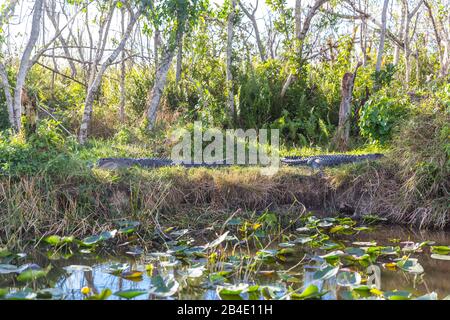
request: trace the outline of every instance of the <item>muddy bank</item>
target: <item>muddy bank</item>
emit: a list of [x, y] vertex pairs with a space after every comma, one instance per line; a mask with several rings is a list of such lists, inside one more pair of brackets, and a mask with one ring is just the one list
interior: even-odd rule
[[26, 239], [35, 239], [50, 234], [73, 234], [79, 236], [98, 232], [120, 219], [137, 219], [152, 231], [157, 224], [174, 225], [188, 224], [194, 229], [202, 227], [199, 219], [210, 223], [213, 217], [224, 221], [232, 212], [257, 212], [265, 210], [284, 211], [279, 208], [289, 208], [293, 211], [305, 208], [325, 212], [331, 216], [338, 213], [356, 216], [367, 214], [378, 214], [392, 218], [390, 212], [396, 209], [393, 196], [397, 193], [398, 183], [388, 175], [388, 171], [377, 163], [366, 163], [313, 172], [306, 168], [282, 168], [273, 176], [262, 175], [258, 168], [197, 169], [165, 168], [154, 170], [131, 169], [115, 171], [94, 169], [85, 175], [66, 177], [25, 177], [18, 179], [3, 179], [0, 183], [0, 235], [2, 243], [12, 243]]

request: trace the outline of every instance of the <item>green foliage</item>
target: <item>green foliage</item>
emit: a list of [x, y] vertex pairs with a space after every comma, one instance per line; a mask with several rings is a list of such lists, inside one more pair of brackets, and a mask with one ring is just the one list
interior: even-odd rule
[[289, 143], [304, 145], [315, 143], [326, 143], [333, 128], [328, 119], [331, 111], [329, 105], [316, 84], [307, 82], [305, 76], [300, 76], [289, 88], [284, 99], [280, 99], [280, 94], [284, 82], [287, 76], [282, 70], [282, 66], [279, 61], [269, 60], [265, 63], [259, 64], [247, 74], [243, 75], [240, 80], [239, 101], [239, 111], [238, 124], [244, 128], [263, 128], [268, 127], [280, 129], [282, 139]]
[[0, 131], [8, 129], [10, 125], [9, 122], [8, 114], [3, 89], [0, 93]]
[[6, 174], [12, 176], [28, 175], [43, 172], [61, 174], [69, 169], [74, 169], [74, 167], [70, 168], [71, 164], [70, 145], [74, 143], [66, 140], [58, 126], [58, 123], [53, 120], [44, 120], [39, 123], [36, 133], [30, 136], [26, 142], [22, 135], [15, 135], [5, 132], [0, 135], [0, 174]]
[[375, 84], [375, 88], [380, 88], [385, 87], [390, 85], [394, 78], [394, 76], [397, 70], [394, 64], [387, 64], [384, 69], [383, 69], [379, 71], [375, 71], [372, 75], [372, 79]]
[[391, 139], [392, 133], [392, 129], [406, 117], [409, 111], [409, 105], [405, 97], [388, 97], [385, 91], [381, 91], [370, 98], [362, 108], [360, 116], [359, 125], [362, 136], [367, 138], [372, 142], [376, 142], [385, 143]]
[[126, 86], [127, 110], [135, 117], [139, 117], [144, 113], [147, 99], [148, 89], [153, 85], [153, 81], [149, 75], [151, 71], [147, 69], [143, 69], [131, 68], [127, 74], [125, 88]]

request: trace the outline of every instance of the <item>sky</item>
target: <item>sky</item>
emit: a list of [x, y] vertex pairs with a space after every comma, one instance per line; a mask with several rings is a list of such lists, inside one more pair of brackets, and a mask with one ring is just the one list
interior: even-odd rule
[[[10, 50], [17, 51], [21, 50], [25, 44], [26, 39], [23, 35], [29, 32], [31, 21], [31, 16], [27, 16], [32, 9], [34, 1], [32, 0], [22, 0], [19, 5], [16, 6], [16, 15], [19, 14], [23, 17], [19, 23], [17, 15], [11, 22], [8, 31], [12, 36], [7, 38], [9, 42], [7, 45]], [[265, 0], [259, 0], [258, 12], [256, 13], [258, 24], [260, 24], [260, 31], [264, 33], [265, 26], [262, 17], [264, 17], [268, 9]], [[113, 21], [111, 29], [116, 32], [120, 32], [120, 24], [117, 16]], [[218, 5], [222, 5], [225, 0], [210, 0], [211, 5], [217, 4]], [[294, 8], [295, 0], [287, 0], [287, 3]], [[0, 0], [0, 9], [5, 3], [10, 0]], [[256, 0], [242, 0], [246, 3], [256, 3]], [[46, 28], [51, 29], [51, 26], [47, 25]], [[311, 0], [303, 0], [303, 2], [308, 2]], [[14, 55], [14, 51], [9, 53]], [[40, 40], [42, 40], [42, 36], [40, 36]], [[94, 36], [95, 32], [93, 32]]]

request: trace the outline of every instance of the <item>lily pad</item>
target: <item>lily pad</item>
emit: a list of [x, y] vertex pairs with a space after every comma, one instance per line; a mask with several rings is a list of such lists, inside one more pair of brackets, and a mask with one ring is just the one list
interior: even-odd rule
[[137, 297], [149, 293], [145, 290], [134, 290], [130, 289], [130, 290], [119, 291], [114, 293], [114, 295], [123, 298], [128, 299], [132, 299]]
[[112, 292], [109, 288], [102, 290], [99, 294], [86, 297], [86, 300], [106, 300], [111, 296]]
[[121, 273], [121, 276], [126, 279], [131, 280], [138, 280], [142, 279], [143, 273], [142, 271], [132, 270], [128, 271], [125, 271]]
[[43, 241], [52, 246], [60, 246], [66, 244], [71, 243], [76, 239], [72, 236], [66, 237], [61, 237], [57, 235], [52, 235], [44, 238]]
[[215, 240], [208, 244], [207, 243], [207, 248], [210, 249], [215, 247], [219, 245], [226, 240], [227, 237], [229, 233], [229, 231], [227, 231]]
[[450, 246], [432, 246], [431, 248], [431, 252], [434, 253], [444, 255], [446, 255], [450, 253]]
[[151, 281], [152, 287], [149, 292], [150, 293], [155, 295], [159, 297], [168, 297], [173, 295], [178, 291], [179, 285], [179, 284], [172, 275], [170, 275], [163, 277], [159, 275], [151, 278]]
[[342, 271], [343, 272], [339, 272], [336, 278], [336, 281], [339, 286], [346, 287], [352, 287], [360, 285], [361, 281], [361, 276], [358, 272]]
[[324, 294], [321, 294], [317, 286], [311, 284], [303, 290], [300, 294], [296, 294], [296, 293], [291, 294], [291, 299], [296, 300], [315, 299], [319, 298]]
[[198, 278], [202, 276], [205, 270], [205, 267], [203, 266], [198, 266], [200, 267], [190, 268], [185, 271], [187, 272], [181, 273], [184, 275], [190, 278]]
[[61, 289], [57, 288], [45, 288], [47, 289], [42, 289], [37, 292], [37, 298], [40, 299], [44, 299], [59, 300], [63, 299], [64, 295], [63, 291]]
[[72, 265], [68, 266], [63, 268], [63, 269], [70, 273], [75, 272], [85, 272], [92, 271], [92, 268], [90, 266], [80, 265]]
[[4, 288], [0, 288], [0, 298], [5, 297], [3, 296], [7, 295], [9, 290]]
[[397, 267], [398, 267], [403, 270], [411, 273], [418, 274], [423, 273], [424, 271], [423, 267], [419, 264], [417, 259], [413, 258], [403, 258], [401, 259], [396, 259]]
[[390, 291], [384, 293], [384, 297], [389, 300], [407, 300], [411, 299], [412, 295], [410, 292], [406, 291]]
[[32, 269], [30, 268], [22, 272], [17, 276], [17, 280], [21, 282], [26, 282], [33, 281], [39, 278], [45, 277], [51, 269], [51, 265], [50, 265], [45, 269]]
[[9, 264], [0, 264], [0, 274], [6, 274], [15, 273], [19, 270], [17, 266]]
[[224, 295], [230, 295], [234, 296], [246, 292], [250, 285], [242, 283], [244, 284], [225, 286], [226, 287], [220, 286], [218, 286], [217, 291], [221, 296]]
[[431, 257], [431, 258], [439, 260], [443, 260], [450, 261], [450, 255], [433, 254], [432, 254]]
[[37, 296], [37, 294], [33, 292], [32, 292], [31, 288], [30, 290], [25, 289], [25, 290], [13, 292], [6, 295], [5, 298], [8, 300], [32, 300], [36, 298]]
[[313, 279], [316, 280], [325, 280], [329, 279], [333, 277], [338, 273], [339, 267], [334, 267], [330, 265], [326, 265], [326, 266], [313, 274]]
[[436, 292], [432, 292], [430, 293], [416, 298], [413, 300], [438, 300], [438, 296]]
[[99, 235], [91, 236], [86, 238], [81, 241], [81, 244], [85, 246], [92, 246], [101, 242], [114, 238], [117, 233], [117, 230], [112, 230], [114, 231], [109, 231], [103, 232]]

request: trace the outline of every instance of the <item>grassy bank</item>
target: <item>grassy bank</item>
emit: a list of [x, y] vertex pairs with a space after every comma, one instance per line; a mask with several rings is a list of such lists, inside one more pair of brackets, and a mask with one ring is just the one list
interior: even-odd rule
[[[1, 244], [16, 245], [51, 234], [83, 236], [97, 233], [107, 229], [120, 220], [138, 220], [150, 237], [155, 231], [174, 226], [199, 230], [214, 223], [220, 224], [233, 213], [250, 215], [268, 210], [280, 213], [289, 208], [294, 215], [305, 208], [324, 211], [331, 215], [339, 213], [354, 215], [376, 214], [388, 218], [391, 222], [411, 225], [421, 228], [445, 228], [449, 225], [450, 155], [450, 118], [447, 109], [421, 109], [419, 113], [412, 116], [395, 133], [390, 147], [382, 150], [372, 144], [349, 153], [383, 152], [387, 155], [381, 161], [340, 166], [313, 173], [307, 168], [281, 168], [274, 176], [264, 176], [257, 167], [235, 167], [216, 169], [186, 169], [177, 167], [148, 170], [137, 168], [115, 171], [102, 170], [88, 166], [101, 157], [143, 157], [162, 155], [152, 145], [119, 143], [115, 140], [93, 141], [81, 148], [73, 139], [61, 137], [53, 123], [41, 125], [36, 135], [27, 141], [19, 136], [3, 136], [0, 140], [0, 238]], [[299, 149], [282, 149], [282, 155], [297, 154], [307, 155], [330, 152], [316, 147]]]
[[[3, 244], [16, 245], [52, 234], [83, 236], [95, 234], [113, 227], [116, 222], [123, 220], [135, 220], [140, 222], [147, 236], [152, 237], [156, 231], [170, 227], [187, 228], [200, 231], [213, 225], [220, 225], [233, 214], [247, 216], [269, 210], [280, 213], [287, 211], [296, 216], [306, 208], [326, 211], [328, 215], [343, 214], [378, 214], [388, 217], [393, 222], [413, 224], [419, 227], [442, 228], [448, 225], [448, 211], [435, 205], [440, 203], [448, 205], [448, 199], [436, 199], [429, 202], [425, 199], [417, 199], [415, 203], [398, 202], [398, 197], [402, 197], [401, 183], [393, 173], [394, 168], [388, 165], [389, 158], [379, 163], [366, 163], [325, 170], [324, 174], [312, 173], [309, 169], [283, 168], [272, 177], [261, 175], [258, 168], [200, 169], [168, 168], [153, 170], [132, 169], [119, 171], [107, 171], [95, 169], [84, 174], [65, 177], [33, 176], [5, 179], [0, 181], [0, 210], [1, 240]], [[412, 216], [404, 217], [399, 215], [410, 207], [427, 209], [435, 215], [416, 218]]]

